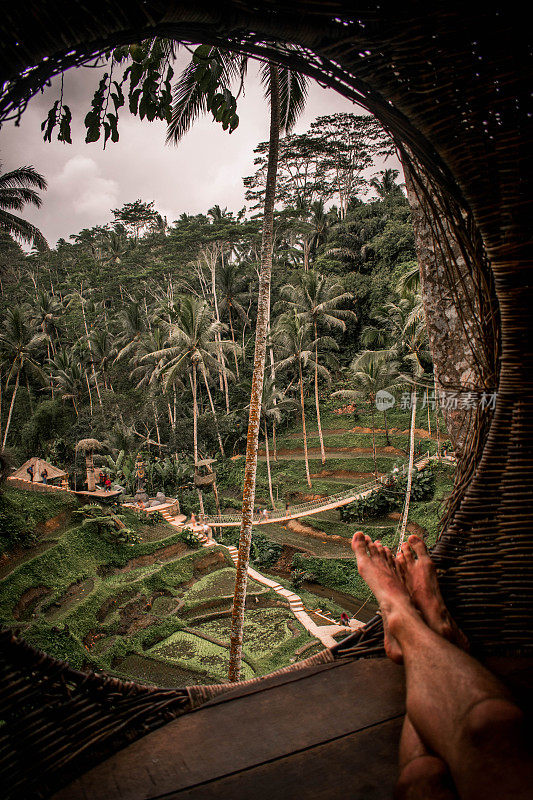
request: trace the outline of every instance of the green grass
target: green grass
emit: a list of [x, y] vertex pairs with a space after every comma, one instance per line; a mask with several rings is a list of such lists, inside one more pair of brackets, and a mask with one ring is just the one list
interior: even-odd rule
[[[192, 606], [200, 601], [204, 601], [213, 597], [222, 597], [233, 598], [235, 586], [235, 578], [236, 572], [234, 568], [228, 568], [224, 569], [220, 569], [203, 577], [195, 583], [185, 595], [186, 607]], [[249, 579], [247, 583], [247, 594], [252, 595], [259, 595], [269, 590], [255, 581]]]
[[[173, 634], [146, 653], [185, 668], [209, 675], [222, 681], [228, 678], [229, 654], [228, 650], [193, 634], [182, 631]], [[254, 677], [254, 669], [244, 660], [241, 669], [241, 679], [245, 680]]]

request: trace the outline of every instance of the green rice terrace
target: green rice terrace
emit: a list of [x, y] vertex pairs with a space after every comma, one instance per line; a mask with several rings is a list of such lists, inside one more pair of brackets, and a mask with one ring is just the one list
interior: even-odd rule
[[[29, 642], [76, 667], [96, 669], [115, 676], [168, 686], [226, 682], [227, 678], [231, 615], [236, 569], [225, 545], [237, 544], [239, 527], [214, 530], [220, 545], [201, 549], [195, 537], [166, 523], [160, 514], [149, 517], [128, 509], [116, 509], [131, 535], [130, 541], [117, 542], [92, 525], [84, 524], [80, 501], [66, 493], [39, 494], [7, 487], [0, 498], [3, 530], [18, 526], [21, 533], [15, 547], [5, 539], [0, 567], [0, 612], [2, 624], [18, 629]], [[265, 524], [253, 529], [252, 568], [298, 594], [311, 617], [319, 626], [338, 619], [343, 610], [365, 622], [377, 608], [356, 570], [349, 543], [355, 530], [360, 529], [394, 547], [403, 497], [401, 481], [396, 492], [384, 489], [365, 501], [282, 523]], [[278, 434], [276, 459], [270, 452], [272, 485], [280, 507], [368, 483], [373, 471], [371, 435], [366, 424], [369, 412], [362, 410], [356, 425], [349, 413], [339, 414], [333, 403], [323, 411], [322, 422], [327, 458], [325, 466], [314, 451], [315, 433], [308, 431], [312, 489], [308, 487], [301, 455], [303, 444], [300, 426], [291, 424]], [[282, 596], [250, 578], [247, 588], [241, 680], [263, 675], [316, 653], [324, 646], [303, 627]], [[453, 483], [453, 464], [436, 462], [415, 477], [407, 530], [421, 534], [430, 545], [437, 537], [439, 513]], [[389, 446], [381, 429], [375, 430], [378, 472], [385, 475], [407, 463], [408, 411], [394, 410], [389, 415]], [[223, 512], [238, 511], [244, 459], [238, 456], [219, 463], [217, 477]], [[420, 410], [416, 433], [418, 452], [435, 451], [435, 440], [427, 432], [427, 412]], [[265, 458], [258, 464], [257, 507], [267, 507], [269, 492]]]

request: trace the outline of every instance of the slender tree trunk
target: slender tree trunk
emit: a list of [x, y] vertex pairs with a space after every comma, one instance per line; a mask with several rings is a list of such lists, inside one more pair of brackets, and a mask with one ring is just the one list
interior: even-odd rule
[[391, 442], [390, 441], [388, 426], [388, 422], [386, 409], [383, 410], [383, 411], [385, 430], [386, 446], [390, 446]]
[[86, 370], [84, 370], [88, 391], [90, 403], [90, 410], [91, 418], [93, 415], [93, 407], [92, 394], [89, 380], [88, 375]]
[[310, 475], [308, 455], [308, 451], [306, 433], [305, 408], [303, 386], [303, 377], [302, 373], [301, 362], [299, 362], [299, 373], [300, 395], [303, 433], [304, 453], [306, 472], [306, 476], [308, 487], [311, 488], [312, 486]]
[[374, 405], [374, 401], [375, 400], [371, 399], [371, 414], [372, 436], [372, 448], [374, 467], [374, 472], [376, 480], [378, 479], [377, 460], [376, 452], [375, 435], [375, 426]]
[[154, 400], [152, 398], [152, 406], [156, 431], [157, 440], [159, 455], [161, 458], [161, 443], [159, 426], [158, 421], [158, 417], [156, 405]]
[[204, 365], [202, 363], [201, 369], [204, 382], [207, 392], [211, 410], [213, 415], [220, 451], [223, 458], [225, 457], [225, 454], [221, 437], [218, 424], [218, 420], [213, 402], [212, 396], [210, 390]]
[[276, 506], [274, 501], [273, 494], [271, 474], [270, 464], [269, 447], [268, 434], [266, 418], [264, 420], [265, 451], [266, 455], [267, 471], [269, 487], [269, 490], [272, 508], [275, 510]]
[[233, 351], [235, 363], [236, 371], [236, 379], [239, 380], [240, 378], [239, 372], [238, 361], [236, 350], [236, 345], [233, 326], [232, 321], [231, 307], [228, 305], [229, 322], [231, 335], [233, 346]]
[[436, 453], [439, 458], [440, 456], [441, 449], [440, 434], [439, 407], [439, 393], [438, 384], [436, 376], [436, 370], [434, 367], [434, 381], [435, 403], [436, 430], [437, 446]]
[[412, 480], [414, 459], [414, 438], [416, 419], [416, 406], [417, 402], [416, 391], [412, 391], [412, 409], [410, 435], [410, 446], [408, 468], [406, 492], [403, 516], [400, 531], [400, 537], [398, 547], [398, 553], [403, 543], [408, 519], [409, 508], [411, 495]]
[[33, 417], [33, 405], [29, 383], [27, 373], [25, 376], [25, 381], [27, 390], [28, 398], [30, 409], [30, 413]]
[[[198, 454], [197, 427], [198, 412], [197, 397], [197, 366], [196, 362], [193, 362], [192, 367], [192, 376], [190, 373], [190, 378], [193, 397], [193, 447], [195, 470], [195, 475], [197, 474]], [[203, 498], [201, 490], [197, 488], [200, 507], [200, 513], [204, 514]]]
[[[314, 377], [315, 399], [316, 410], [318, 430], [320, 444], [321, 458], [323, 464], [325, 463], [326, 457], [323, 439], [321, 424], [319, 401], [318, 378], [318, 344], [315, 344], [315, 373]], [[318, 337], [316, 321], [314, 324], [315, 343]]]
[[12, 415], [12, 413], [19, 384], [20, 373], [18, 370], [12, 396], [8, 413], [2, 446], [2, 450], [6, 447], [6, 442], [10, 426]]
[[429, 394], [429, 390], [426, 391], [427, 408], [427, 412], [428, 430], [429, 437], [431, 440], [431, 422], [430, 411]]
[[218, 491], [216, 483], [216, 481], [214, 481], [213, 486], [213, 490], [217, 511], [217, 515], [220, 520], [221, 517], [221, 510]]
[[277, 461], [277, 453], [276, 432], [276, 423], [274, 420], [272, 424], [273, 444], [273, 458], [276, 463]]
[[279, 143], [280, 120], [278, 67], [270, 62], [270, 106], [271, 110], [269, 150], [266, 182], [258, 304], [254, 360], [247, 441], [241, 525], [231, 629], [229, 665], [229, 681], [239, 681], [242, 652], [245, 600], [246, 596], [247, 572], [251, 545], [256, 476], [259, 429], [265, 365], [270, 303], [270, 291], [272, 264], [273, 222]]
[[[89, 335], [85, 312], [83, 298], [80, 293], [81, 308], [84, 325], [88, 347], [91, 357], [91, 362], [93, 378], [95, 382], [95, 386], [100, 406], [102, 406], [102, 401], [100, 393], [99, 385], [95, 368], [94, 363], [94, 357], [91, 343]], [[91, 413], [92, 416], [92, 410]]]

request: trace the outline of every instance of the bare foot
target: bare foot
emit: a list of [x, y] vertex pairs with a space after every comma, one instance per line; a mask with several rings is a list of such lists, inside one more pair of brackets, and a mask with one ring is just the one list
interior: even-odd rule
[[420, 612], [424, 620], [431, 629], [465, 651], [468, 650], [468, 642], [465, 636], [451, 617], [446, 607], [438, 584], [436, 570], [423, 541], [417, 536], [411, 535], [407, 541], [402, 544], [401, 551], [396, 557], [395, 561], [397, 569], [403, 580], [414, 605]]
[[388, 548], [383, 546], [379, 541], [373, 542], [370, 537], [358, 531], [353, 536], [351, 545], [357, 559], [358, 571], [374, 594], [379, 604], [383, 618], [385, 637], [385, 650], [389, 658], [397, 663], [402, 663], [403, 659], [401, 648], [396, 638], [390, 633], [389, 618], [396, 610], [406, 612], [410, 614], [417, 614], [401, 577], [397, 572], [394, 559]]

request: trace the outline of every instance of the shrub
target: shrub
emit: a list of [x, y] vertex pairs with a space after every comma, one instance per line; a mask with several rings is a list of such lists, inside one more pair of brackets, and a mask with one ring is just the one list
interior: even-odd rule
[[199, 541], [196, 535], [192, 531], [184, 529], [178, 533], [178, 539], [183, 542], [192, 549], [197, 549], [201, 546]]

